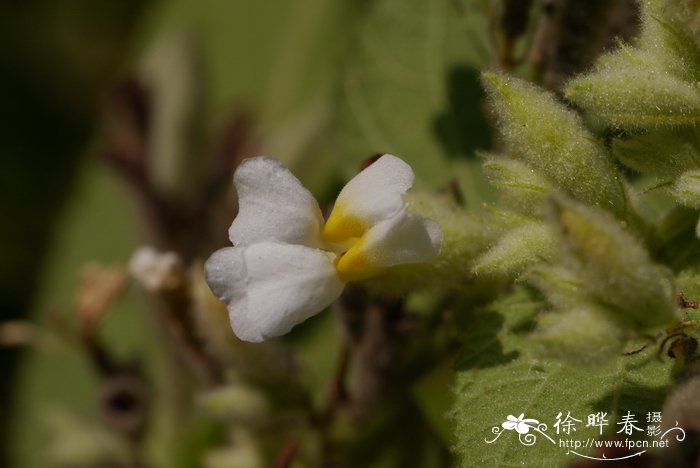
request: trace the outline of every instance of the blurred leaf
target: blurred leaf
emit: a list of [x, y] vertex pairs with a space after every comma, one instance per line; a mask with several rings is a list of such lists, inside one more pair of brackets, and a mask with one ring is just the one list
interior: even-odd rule
[[[57, 313], [71, 321], [73, 294], [79, 279], [80, 268], [85, 262], [97, 259], [108, 264], [127, 259], [137, 244], [134, 214], [128, 211], [128, 204], [114, 176], [107, 173], [104, 167], [91, 164], [82, 172], [77, 190], [55, 240], [46, 275], [45, 283], [36, 307], [38, 319], [49, 324]], [[18, 407], [22, 411], [12, 443], [19, 467], [45, 467], [45, 451], [39, 448], [46, 446], [48, 433], [41, 423], [46, 404], [54, 405], [74, 412], [83, 417], [93, 415], [96, 403], [97, 379], [84, 356], [72, 347], [64, 346], [49, 352], [33, 348], [26, 357], [22, 377], [18, 382]], [[132, 295], [128, 295], [110, 309], [101, 328], [103, 335], [116, 355], [122, 358], [132, 358], [135, 353], [153, 358], [160, 342], [146, 338], [149, 322], [142, 304]], [[164, 364], [155, 358], [151, 362], [155, 369], [162, 369]], [[167, 400], [167, 393], [161, 393], [161, 400]]]
[[333, 146], [330, 128], [333, 118], [334, 93], [338, 75], [337, 67], [344, 61], [349, 42], [366, 1], [344, 0], [329, 2], [322, 0], [303, 0], [299, 2], [246, 0], [233, 2], [175, 0], [160, 3], [143, 27], [142, 46], [147, 46], [155, 37], [171, 34], [185, 34], [192, 39], [197, 50], [201, 51], [201, 66], [205, 89], [204, 117], [210, 129], [213, 124], [220, 125], [236, 110], [249, 110], [256, 125], [257, 138], [249, 156], [264, 154], [281, 159], [315, 195], [326, 195], [335, 183], [336, 168], [332, 163], [337, 153]]
[[663, 262], [675, 271], [679, 271], [688, 268], [694, 268], [700, 264], [700, 243], [697, 239], [696, 229], [698, 218], [698, 212], [684, 206], [677, 206], [669, 211], [657, 227], [659, 241], [654, 254], [656, 259]]
[[483, 11], [470, 9], [468, 14], [449, 0], [378, 0], [371, 3], [351, 46], [352, 54], [343, 69], [340, 93], [340, 113], [337, 125], [337, 138], [347, 178], [355, 173], [363, 160], [376, 153], [390, 152], [404, 159], [412, 166], [418, 177], [432, 187], [441, 186], [455, 176], [459, 178], [469, 206], [479, 204], [488, 190], [476, 161], [469, 158], [473, 150], [490, 146], [487, 127], [481, 105], [482, 91], [477, 79], [475, 70], [486, 64], [488, 59], [486, 32], [487, 19]]
[[61, 409], [54, 409], [46, 413], [46, 423], [49, 428], [51, 439], [47, 452], [48, 464], [54, 467], [79, 468], [123, 468], [129, 466], [129, 448], [127, 442], [98, 423], [88, 422], [73, 414]]
[[260, 390], [241, 382], [233, 383], [207, 391], [199, 395], [198, 401], [200, 406], [212, 416], [216, 418], [223, 418], [244, 425], [247, 423], [259, 422], [269, 414], [269, 404]]

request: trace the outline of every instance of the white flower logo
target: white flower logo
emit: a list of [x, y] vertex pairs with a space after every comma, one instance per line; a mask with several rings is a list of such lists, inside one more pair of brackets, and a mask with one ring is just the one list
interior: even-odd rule
[[235, 172], [234, 181], [239, 200], [239, 213], [229, 230], [229, 237], [234, 246], [216, 251], [205, 263], [205, 277], [212, 291], [227, 305], [233, 331], [242, 340], [256, 342], [287, 333], [292, 327], [321, 311], [338, 297], [348, 281], [367, 279], [394, 265], [429, 261], [439, 253], [442, 236], [441, 228], [434, 222], [409, 213], [402, 196], [412, 185], [415, 176], [409, 165], [393, 155], [385, 154], [349, 182], [340, 192], [329, 218], [325, 223], [316, 200], [282, 164], [272, 158], [260, 157], [245, 160]]
[[520, 434], [527, 434], [532, 426], [536, 427], [539, 423], [539, 421], [534, 419], [524, 419], [524, 413], [521, 413], [517, 418], [512, 415], [508, 415], [505, 422], [501, 423], [504, 430], [516, 430]]

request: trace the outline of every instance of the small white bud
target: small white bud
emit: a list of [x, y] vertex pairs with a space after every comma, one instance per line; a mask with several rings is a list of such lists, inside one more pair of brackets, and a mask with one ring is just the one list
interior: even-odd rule
[[183, 283], [183, 266], [182, 261], [178, 255], [174, 252], [159, 252], [154, 248], [147, 245], [136, 250], [129, 263], [129, 270], [131, 275], [142, 284], [144, 288], [152, 292], [175, 289]]

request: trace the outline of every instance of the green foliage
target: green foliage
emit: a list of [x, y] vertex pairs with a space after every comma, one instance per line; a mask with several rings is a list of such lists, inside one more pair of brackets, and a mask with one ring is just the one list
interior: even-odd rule
[[[695, 312], [679, 311], [676, 292], [700, 299], [700, 252], [696, 231], [700, 194], [700, 147], [697, 128], [700, 106], [697, 18], [687, 14], [694, 1], [644, 3], [640, 38], [603, 57], [591, 73], [571, 80], [565, 95], [578, 109], [540, 87], [505, 74], [477, 71], [496, 60], [486, 30], [500, 2], [469, 0], [469, 15], [451, 0], [381, 0], [366, 2], [308, 0], [301, 9], [288, 2], [242, 2], [223, 7], [213, 0], [194, 7], [181, 0], [163, 7], [154, 31], [166, 24], [202, 32], [202, 56], [212, 76], [209, 96], [188, 95], [197, 80], [192, 76], [166, 101], [182, 100], [165, 132], [165, 151], [178, 160], [180, 128], [192, 123], [191, 107], [203, 97], [204, 120], [219, 121], [241, 98], [256, 111], [263, 149], [303, 169], [300, 176], [317, 192], [337, 183], [336, 161], [347, 179], [370, 154], [392, 152], [409, 162], [418, 176], [417, 189], [405, 197], [410, 211], [440, 223], [444, 236], [439, 257], [430, 264], [400, 265], [347, 291], [335, 313], [322, 313], [277, 342], [251, 345], [232, 338], [226, 308], [209, 293], [196, 260], [189, 278], [194, 334], [226, 372], [209, 390], [190, 389], [188, 370], [178, 368], [176, 353], [155, 348], [145, 367], [158, 390], [152, 433], [144, 451], [147, 461], [166, 466], [267, 466], [292, 442], [296, 463], [313, 465], [328, 454], [358, 466], [453, 466], [447, 447], [452, 442], [464, 466], [561, 466], [574, 460], [567, 451], [542, 439], [527, 448], [511, 430], [489, 445], [506, 416], [524, 413], [551, 426], [560, 410], [580, 419], [593, 412], [607, 412], [611, 422], [604, 436], [613, 436], [620, 413], [658, 411], [675, 375], [698, 372], [660, 347], [680, 320], [697, 318]], [[33, 431], [46, 390], [67, 392], [54, 382], [90, 374], [61, 365], [59, 373], [30, 381], [31, 416], [21, 430], [42, 442], [46, 434]], [[105, 327], [106, 343], [120, 352], [132, 352], [121, 323]], [[91, 437], [109, 453], [113, 442], [76, 425], [65, 425], [84, 449]], [[480, 109], [484, 96], [491, 103], [499, 141], [481, 163], [473, 154], [491, 150], [489, 120]], [[614, 130], [601, 136], [588, 128], [579, 108]], [[182, 189], [181, 176], [196, 175], [183, 166], [161, 181]], [[66, 268], [57, 268], [51, 285], [69, 292]], [[486, 213], [477, 211], [492, 198], [487, 178], [502, 196]], [[136, 241], [127, 235], [116, 254], [124, 260]], [[652, 177], [642, 179], [618, 168], [612, 156], [632, 169]], [[451, 400], [444, 395], [452, 384], [455, 399], [450, 420], [443, 417]], [[636, 193], [651, 182], [667, 189]], [[75, 231], [73, 239], [108, 237]], [[45, 367], [43, 358], [31, 355], [33, 368]], [[57, 441], [74, 451], [71, 436]], [[98, 203], [89, 212], [102, 215], [105, 204]], [[136, 307], [138, 328], [146, 315]], [[75, 394], [88, 402], [87, 390]]]
[[700, 13], [700, 3], [696, 0], [663, 0], [662, 5], [668, 17], [682, 28], [692, 39], [696, 45], [700, 46]]
[[520, 159], [556, 183], [558, 189], [578, 199], [611, 210], [623, 218], [626, 209], [625, 192], [618, 175], [608, 158], [606, 151], [585, 128], [579, 116], [544, 91], [522, 81], [492, 73], [484, 73], [484, 83], [491, 97], [494, 109], [498, 118], [499, 127], [506, 149], [512, 157]]
[[402, 294], [419, 289], [430, 288], [434, 289], [459, 288], [471, 277], [473, 264], [489, 243], [493, 243], [499, 232], [499, 228], [491, 221], [463, 210], [449, 200], [423, 192], [413, 191], [406, 196], [409, 211], [437, 222], [441, 227], [444, 236], [438, 257], [430, 263], [400, 265], [390, 268], [385, 274], [367, 281], [366, 284], [377, 289]]
[[538, 326], [533, 335], [539, 354], [546, 357], [577, 365], [594, 366], [619, 354], [630, 334], [615, 319], [615, 313], [592, 297], [575, 273], [563, 267], [541, 267], [532, 269], [528, 280], [544, 293], [552, 309], [542, 313], [537, 319]]
[[[663, 328], [671, 327], [692, 314], [679, 312], [676, 292], [698, 295], [695, 212], [677, 205], [700, 208], [700, 159], [696, 125], [700, 118], [700, 61], [690, 2], [667, 2], [663, 9], [657, 1], [643, 2], [641, 33], [633, 45], [620, 44], [618, 50], [601, 58], [592, 73], [574, 78], [565, 90], [568, 99], [615, 131], [604, 141], [588, 131], [576, 113], [538, 87], [492, 72], [483, 75], [497, 118], [503, 146], [499, 156], [487, 156], [483, 168], [503, 197], [494, 211], [503, 222], [500, 240], [478, 259], [475, 272], [520, 273], [519, 279], [536, 287], [544, 297], [522, 288], [470, 316], [462, 351], [457, 360], [458, 382], [455, 408], [456, 446], [464, 464], [492, 466], [559, 466], [573, 462], [572, 455], [540, 437], [531, 448], [521, 444], [515, 431], [505, 431], [491, 447], [487, 445], [506, 416], [522, 414], [551, 425], [560, 410], [580, 418], [600, 410], [619, 415], [621, 411], [641, 412], [650, 407], [659, 408], [678, 368], [691, 375], [698, 371], [684, 366], [692, 356], [676, 356], [675, 367], [655, 357], [665, 351], [649, 340], [650, 332], [664, 337]], [[674, 199], [659, 199], [657, 191], [638, 193], [609, 160], [609, 153], [634, 170], [655, 177]], [[638, 213], [652, 213], [651, 200], [662, 205], [668, 215], [642, 218]], [[689, 343], [698, 333], [693, 329], [680, 335]], [[548, 255], [534, 254], [546, 244]], [[682, 271], [676, 281], [671, 270]]]
[[634, 50], [624, 48], [600, 62], [594, 73], [574, 79], [567, 87], [566, 96], [584, 109], [597, 115], [606, 123], [616, 128], [634, 130], [663, 128], [697, 123], [700, 119], [700, 91], [696, 86], [670, 74], [665, 70], [657, 68], [645, 56]]
[[597, 304], [583, 301], [579, 301], [566, 311], [556, 311], [544, 315], [538, 319], [539, 328], [533, 337], [540, 346], [542, 355], [575, 365], [589, 365], [600, 364], [612, 357], [620, 354], [625, 343], [625, 337], [620, 328], [610, 321], [608, 310]]
[[663, 2], [650, 0], [642, 2], [642, 30], [639, 38], [634, 46], [620, 44], [618, 50], [600, 59], [595, 71], [571, 80], [565, 95], [580, 106], [598, 117], [611, 127], [628, 131], [627, 135], [613, 141], [613, 153], [626, 165], [638, 171], [662, 178], [672, 178], [670, 192], [680, 203], [693, 207], [698, 206], [694, 172], [700, 165], [696, 125], [700, 117], [700, 50], [698, 46], [697, 16], [692, 13], [693, 1]]
[[499, 156], [488, 156], [482, 166], [491, 183], [498, 188], [502, 196], [501, 203], [507, 207], [519, 212], [528, 214], [541, 212], [545, 195], [555, 190], [551, 181], [531, 168], [524, 162], [511, 158]]
[[671, 193], [682, 203], [687, 206], [695, 208], [700, 208], [700, 170], [692, 170], [683, 173], [674, 183], [671, 189]]
[[677, 129], [662, 130], [626, 139], [615, 139], [613, 143], [613, 153], [625, 165], [640, 172], [661, 177], [677, 177], [688, 169], [700, 167], [700, 154], [697, 144], [697, 132], [695, 128], [684, 127]]
[[571, 269], [585, 289], [598, 301], [608, 306], [614, 318], [626, 326], [638, 331], [646, 331], [670, 324], [679, 318], [676, 310], [674, 286], [669, 273], [652, 263], [644, 246], [608, 213], [599, 211], [561, 200], [553, 202], [553, 220], [562, 248], [562, 258], [564, 265]]
[[692, 36], [685, 34], [682, 27], [672, 18], [671, 9], [665, 4], [667, 0], [639, 0], [642, 25], [640, 35], [636, 42], [637, 48], [648, 56], [650, 63], [682, 79], [692, 83], [700, 73], [700, 57]]
[[425, 1], [419, 0], [380, 0], [368, 3], [366, 15], [358, 26], [351, 54], [344, 65], [339, 88], [339, 113], [335, 136], [346, 178], [353, 176], [364, 159], [378, 152], [387, 152], [399, 155], [408, 162], [423, 181], [431, 187], [441, 186], [454, 177], [459, 182], [468, 206], [477, 206], [483, 200], [487, 185], [472, 154], [475, 149], [489, 149], [489, 127], [479, 107], [483, 92], [478, 77], [480, 68], [487, 65], [489, 58], [489, 46], [487, 38], [488, 12], [482, 9], [470, 8], [465, 10], [461, 3], [448, 0]]
[[[491, 427], [500, 427], [508, 415], [524, 413], [526, 418], [534, 418], [548, 425], [547, 434], [554, 435], [555, 416], [561, 411], [585, 422], [586, 415], [600, 411], [607, 412], [611, 423], [604, 433], [614, 433], [620, 414], [629, 411], [640, 413], [660, 408], [670, 380], [670, 368], [656, 359], [654, 351], [649, 350], [634, 356], [616, 355], [594, 369], [538, 357], [531, 346], [531, 333], [542, 305], [522, 288], [474, 315], [464, 346], [456, 366], [458, 374], [456, 389], [457, 399], [454, 410], [456, 448], [465, 466], [525, 466], [542, 467], [563, 466], [574, 461], [575, 457], [539, 435], [536, 443], [529, 447], [519, 443], [516, 431], [506, 431], [491, 446], [484, 441], [494, 439]], [[594, 331], [600, 331], [603, 336], [592, 336], [597, 344], [613, 336], [599, 325], [594, 325]], [[587, 323], [579, 323], [574, 336], [585, 340]], [[574, 313], [581, 319], [589, 318], [591, 311], [578, 310]], [[592, 430], [579, 424], [577, 435]], [[598, 437], [597, 429], [593, 429], [589, 436]]]
[[566, 88], [566, 96], [584, 109], [595, 114], [607, 124], [613, 127], [635, 131], [642, 129], [656, 129], [694, 124], [700, 119], [700, 92], [696, 85], [700, 70], [700, 55], [690, 39], [675, 25], [661, 16], [662, 12], [656, 0], [643, 1], [642, 18], [642, 30], [637, 46], [620, 45], [618, 50], [600, 59], [594, 72], [573, 79]]
[[504, 274], [515, 274], [520, 273], [531, 264], [542, 259], [546, 259], [551, 256], [553, 249], [553, 235], [549, 225], [538, 222], [531, 222], [513, 229], [504, 234], [495, 245], [477, 260], [473, 270], [476, 274], [493, 272]]

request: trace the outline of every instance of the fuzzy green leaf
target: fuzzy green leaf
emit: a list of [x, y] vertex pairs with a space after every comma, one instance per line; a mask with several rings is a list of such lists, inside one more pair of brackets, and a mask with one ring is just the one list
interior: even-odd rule
[[543, 356], [550, 357], [577, 365], [587, 365], [598, 364], [620, 353], [625, 343], [623, 330], [610, 320], [610, 311], [597, 304], [578, 301], [570, 308], [554, 311], [543, 316], [538, 320], [539, 328], [532, 337], [539, 345]]
[[503, 202], [517, 211], [526, 213], [541, 212], [546, 194], [551, 193], [554, 189], [552, 182], [521, 161], [499, 156], [492, 156], [487, 158], [482, 166], [488, 178], [499, 190], [503, 197]]
[[581, 281], [569, 270], [561, 266], [539, 266], [530, 270], [527, 280], [544, 293], [549, 303], [556, 309], [565, 309], [581, 302], [586, 302], [588, 298]]
[[683, 25], [675, 16], [675, 4], [682, 3], [687, 0], [675, 1], [663, 1], [668, 5], [664, 5], [658, 0], [645, 0], [641, 2], [641, 20], [642, 24], [640, 36], [636, 44], [639, 50], [643, 51], [651, 64], [656, 68], [668, 72], [677, 77], [693, 83], [700, 74], [700, 54], [695, 42]]
[[[582, 421], [572, 438], [599, 438], [598, 428], [584, 427], [587, 415], [601, 411], [608, 413], [609, 423], [603, 434], [614, 434], [621, 414], [630, 411], [639, 415], [652, 411], [660, 411], [670, 380], [671, 366], [656, 359], [656, 348], [652, 347], [634, 356], [616, 356], [599, 367], [584, 368], [549, 360], [539, 360], [534, 351], [530, 333], [542, 304], [523, 290], [517, 290], [515, 294], [501, 300], [474, 317], [468, 340], [457, 364], [456, 402], [453, 413], [455, 423], [456, 447], [462, 466], [535, 467], [565, 466], [579, 459], [565, 449], [553, 444], [537, 433], [536, 443], [531, 446], [521, 444], [515, 431], [505, 431], [492, 445], [485, 442], [494, 438], [493, 427], [500, 428], [507, 416], [525, 413], [525, 418], [534, 418], [548, 425], [547, 434], [556, 439], [571, 438], [565, 434], [557, 436], [553, 427], [558, 412], [563, 411]], [[579, 453], [589, 453], [583, 448]]]
[[593, 210], [568, 201], [556, 200], [553, 204], [553, 220], [561, 243], [563, 262], [578, 278], [586, 291], [614, 312], [614, 318], [623, 325], [638, 331], [645, 331], [667, 325], [679, 319], [675, 304], [674, 286], [668, 273], [652, 262], [646, 249], [639, 241], [623, 228], [622, 224], [605, 212]]
[[697, 47], [700, 47], [700, 14], [697, 13], [700, 11], [700, 1], [696, 0], [664, 0], [662, 3], [665, 14], [674, 25], [676, 25], [686, 33], [696, 46], [696, 56], [697, 54]]
[[692, 40], [670, 21], [663, 16], [665, 12], [658, 0], [644, 0], [641, 13], [642, 27], [636, 47], [621, 45], [618, 50], [600, 58], [594, 71], [571, 81], [566, 90], [566, 97], [585, 109], [599, 116], [606, 124], [618, 128], [636, 130], [693, 124], [700, 119], [700, 96], [696, 84], [700, 71], [700, 55]]
[[566, 108], [550, 94], [525, 82], [489, 72], [483, 75], [485, 85], [490, 95], [499, 121], [501, 133], [508, 152], [514, 156], [520, 158], [533, 168], [556, 183], [559, 189], [580, 200], [604, 207], [624, 218], [626, 207], [626, 199], [623, 186], [614, 167], [604, 149], [597, 143], [584, 127], [578, 115]]
[[476, 261], [476, 265], [473, 270], [476, 273], [518, 274], [534, 263], [544, 258], [549, 258], [553, 250], [553, 234], [550, 226], [544, 223], [529, 223], [509, 231], [487, 252]]
[[697, 130], [690, 128], [682, 128], [655, 132], [628, 139], [616, 139], [613, 144], [613, 151], [616, 157], [626, 165], [640, 172], [663, 177], [677, 177], [685, 171], [695, 168], [700, 168], [700, 155], [697, 144]]
[[700, 120], [700, 92], [697, 87], [655, 67], [638, 51], [623, 49], [605, 60], [601, 60], [594, 72], [577, 78], [570, 82], [566, 90], [566, 97], [585, 109], [600, 117], [605, 123], [615, 128], [635, 130], [660, 128], [694, 124]]
[[543, 292], [554, 310], [538, 318], [539, 326], [533, 337], [540, 349], [542, 355], [578, 365], [588, 365], [600, 363], [619, 354], [626, 341], [624, 330], [613, 320], [613, 313], [602, 305], [591, 299], [582, 283], [573, 272], [562, 267], [543, 266], [532, 269], [529, 273], [528, 280]]

